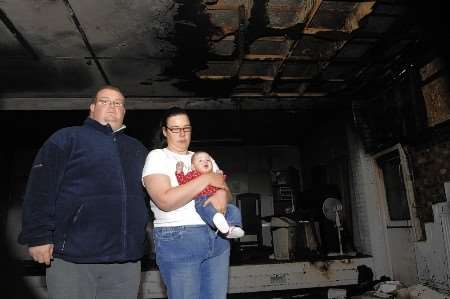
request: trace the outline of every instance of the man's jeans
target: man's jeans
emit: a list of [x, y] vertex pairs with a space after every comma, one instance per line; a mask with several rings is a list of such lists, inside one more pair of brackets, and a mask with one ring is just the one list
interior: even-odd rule
[[194, 225], [190, 226], [164, 227], [154, 227], [154, 238], [156, 253], [156, 260], [162, 277], [168, 291], [168, 298], [173, 299], [225, 299], [227, 294], [228, 282], [230, 246], [229, 241], [216, 234], [211, 228], [206, 225]]

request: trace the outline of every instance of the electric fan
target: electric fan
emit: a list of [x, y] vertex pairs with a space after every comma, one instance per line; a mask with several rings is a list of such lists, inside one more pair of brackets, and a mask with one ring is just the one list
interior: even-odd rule
[[341, 232], [343, 229], [341, 222], [341, 220], [343, 217], [343, 207], [341, 203], [337, 198], [329, 197], [328, 196], [323, 203], [322, 210], [326, 218], [335, 223], [337, 229], [340, 253], [342, 256], [343, 252], [341, 236]]

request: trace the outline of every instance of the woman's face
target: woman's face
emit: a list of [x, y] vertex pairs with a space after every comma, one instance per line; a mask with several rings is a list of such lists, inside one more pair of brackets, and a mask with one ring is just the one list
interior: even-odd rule
[[187, 152], [190, 144], [191, 138], [191, 127], [189, 117], [185, 114], [178, 114], [180, 115], [175, 115], [168, 118], [166, 123], [166, 127], [163, 128], [163, 133], [166, 138], [167, 142], [168, 148], [172, 151], [183, 154]]

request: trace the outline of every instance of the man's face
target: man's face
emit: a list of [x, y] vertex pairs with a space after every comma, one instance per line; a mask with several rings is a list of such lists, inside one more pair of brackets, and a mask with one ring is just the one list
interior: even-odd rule
[[123, 125], [123, 121], [125, 113], [124, 102], [124, 96], [120, 92], [110, 89], [102, 89], [97, 93], [96, 97], [95, 102], [90, 105], [90, 117], [95, 120], [104, 125], [109, 124], [114, 131], [118, 129]]
[[200, 153], [195, 155], [192, 161], [192, 169], [197, 171], [203, 174], [203, 173], [207, 173], [212, 171], [213, 167], [212, 160], [208, 153]]

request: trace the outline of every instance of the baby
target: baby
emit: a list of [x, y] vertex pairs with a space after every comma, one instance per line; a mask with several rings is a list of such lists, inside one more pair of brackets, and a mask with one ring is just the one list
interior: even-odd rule
[[[196, 211], [205, 222], [212, 227], [217, 229], [228, 238], [239, 238], [245, 235], [242, 227], [242, 222], [240, 210], [235, 205], [229, 204], [227, 206], [227, 211], [225, 215], [219, 212], [210, 204], [203, 206], [204, 202], [220, 188], [209, 185], [194, 198], [195, 202]], [[181, 161], [176, 164], [176, 172], [175, 174], [179, 184], [184, 184], [197, 177], [203, 174], [208, 173], [213, 171], [213, 164], [211, 156], [207, 153], [203, 151], [199, 151], [194, 153], [191, 159], [191, 170], [186, 174], [183, 173], [183, 169], [184, 165]]]

